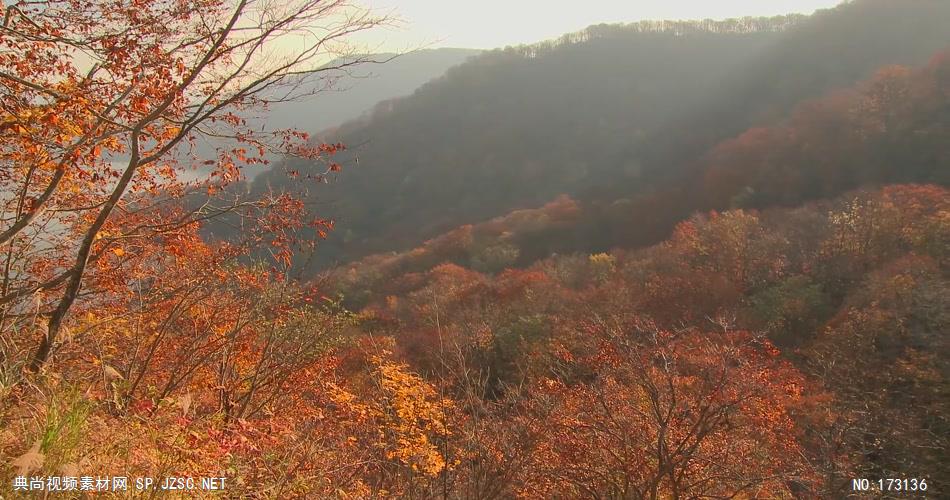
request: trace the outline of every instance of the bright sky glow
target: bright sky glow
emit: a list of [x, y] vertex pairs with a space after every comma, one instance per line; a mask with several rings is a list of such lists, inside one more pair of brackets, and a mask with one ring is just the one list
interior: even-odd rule
[[670, 19], [722, 19], [749, 16], [767, 16], [791, 13], [810, 14], [816, 10], [835, 6], [842, 0], [587, 0], [576, 2], [557, 0], [489, 0], [471, 1], [449, 0], [362, 0], [362, 5], [383, 13], [392, 12], [403, 20], [402, 26], [396, 29], [374, 30], [357, 38], [378, 51], [402, 50], [421, 47], [456, 47], [488, 49], [552, 39], [569, 32], [577, 31], [593, 24]]

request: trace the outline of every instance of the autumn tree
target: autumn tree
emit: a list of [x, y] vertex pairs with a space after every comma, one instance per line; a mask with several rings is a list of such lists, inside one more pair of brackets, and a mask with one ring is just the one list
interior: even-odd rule
[[747, 332], [662, 331], [647, 323], [624, 324], [623, 320], [590, 321], [588, 332], [599, 340], [600, 349], [582, 363], [590, 363], [597, 377], [588, 383], [567, 385], [555, 378], [538, 380], [530, 408], [545, 415], [528, 419], [546, 428], [544, 440], [536, 445], [534, 458], [523, 479], [523, 495], [545, 497], [555, 492], [572, 496], [651, 499], [662, 498], [767, 496], [777, 498], [801, 494], [813, 488], [816, 480], [808, 463], [802, 458], [796, 425], [790, 413], [801, 396], [804, 380], [792, 366], [778, 358], [778, 353], [768, 341]]
[[[330, 222], [307, 215], [303, 206], [284, 193], [273, 192], [254, 200], [222, 195], [227, 186], [243, 177], [243, 168], [267, 163], [269, 155], [277, 153], [325, 163], [325, 172], [310, 179], [318, 181], [341, 167], [329, 159], [341, 146], [308, 143], [306, 134], [290, 130], [250, 130], [246, 116], [274, 102], [301, 98], [332, 84], [332, 73], [364, 59], [356, 56], [335, 67], [326, 66], [332, 55], [350, 51], [346, 37], [386, 21], [343, 1], [302, 0], [279, 4], [250, 0], [232, 0], [83, 2], [50, 0], [15, 2], [4, 6], [0, 31], [0, 184], [3, 194], [0, 216], [0, 243], [4, 246], [0, 334], [20, 351], [28, 347], [29, 339], [40, 338], [28, 364], [36, 371], [50, 356], [77, 302], [89, 303], [104, 293], [127, 293], [122, 281], [90, 287], [99, 277], [141, 257], [142, 248], [222, 214], [236, 214], [243, 225], [262, 229], [253, 244], [272, 244], [274, 260], [286, 262], [297, 231], [310, 227], [323, 235]], [[215, 147], [214, 157], [198, 158], [200, 142], [211, 140]]]

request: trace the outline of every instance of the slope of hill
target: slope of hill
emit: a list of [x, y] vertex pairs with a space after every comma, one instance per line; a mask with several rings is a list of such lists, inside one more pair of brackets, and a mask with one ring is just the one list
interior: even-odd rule
[[[322, 138], [349, 144], [355, 158], [330, 194], [321, 193], [325, 212], [337, 220], [339, 229], [320, 250], [321, 265], [375, 252], [407, 248], [452, 227], [496, 216], [517, 208], [537, 206], [563, 193], [585, 200], [610, 200], [656, 189], [658, 185], [678, 180], [710, 146], [756, 124], [769, 124], [787, 113], [795, 103], [867, 77], [883, 64], [920, 63], [948, 43], [944, 27], [950, 20], [950, 4], [933, 0], [894, 2], [863, 0], [804, 18], [749, 19], [729, 22], [645, 23], [628, 26], [595, 26], [554, 43], [489, 52], [458, 67], [404, 99], [383, 103], [371, 114]], [[276, 171], [257, 179], [254, 191], [285, 182]], [[313, 166], [294, 164], [289, 168], [305, 171]]]
[[[557, 466], [523, 469], [526, 483], [552, 470], [566, 481], [556, 488], [610, 489], [615, 485], [576, 479], [630, 465], [613, 461], [628, 446], [598, 432], [613, 423], [626, 430], [637, 418], [624, 412], [637, 403], [610, 399], [638, 384], [623, 376], [647, 373], [656, 363], [639, 364], [637, 351], [662, 352], [668, 340], [698, 337], [711, 343], [760, 331], [753, 342], [795, 368], [781, 425], [808, 465], [781, 464], [804, 472], [783, 485], [808, 497], [843, 497], [854, 475], [885, 477], [910, 469], [938, 478], [946, 460], [948, 420], [947, 343], [940, 333], [946, 329], [950, 191], [934, 184], [950, 185], [950, 52], [940, 52], [922, 67], [885, 66], [864, 82], [799, 103], [790, 114], [772, 126], [752, 128], [705, 151], [678, 180], [655, 191], [608, 203], [583, 203], [564, 197], [535, 210], [521, 210], [478, 224], [460, 226], [408, 252], [375, 255], [328, 271], [319, 283], [325, 293], [338, 293], [349, 307], [361, 311], [363, 331], [385, 339], [412, 366], [434, 378], [458, 376], [449, 383], [477, 390], [483, 405], [514, 399], [521, 410], [536, 401], [538, 413], [517, 422], [517, 449], [537, 451]], [[722, 345], [690, 345], [691, 352], [722, 353]], [[590, 245], [607, 243], [628, 247], [590, 254]], [[529, 437], [532, 424], [565, 431]], [[523, 488], [522, 481], [499, 479], [502, 488]], [[765, 378], [784, 381], [786, 374], [776, 369]], [[503, 415], [492, 425], [511, 426]], [[697, 379], [710, 382], [709, 371]]]
[[742, 208], [762, 209], [830, 198], [859, 187], [912, 182], [950, 185], [950, 51], [936, 54], [926, 66], [914, 69], [898, 66], [884, 67], [873, 77], [852, 87], [800, 103], [788, 117], [771, 127], [754, 127], [709, 149], [682, 178], [655, 191], [612, 200], [579, 201], [563, 196], [537, 209], [518, 210], [479, 224], [459, 226], [410, 251], [370, 256], [333, 270], [331, 281], [358, 307], [366, 297], [386, 295], [398, 274], [424, 271], [445, 261], [493, 274], [507, 267], [526, 266], [552, 253], [597, 252], [616, 247], [639, 247], [665, 239], [676, 224], [696, 212]]

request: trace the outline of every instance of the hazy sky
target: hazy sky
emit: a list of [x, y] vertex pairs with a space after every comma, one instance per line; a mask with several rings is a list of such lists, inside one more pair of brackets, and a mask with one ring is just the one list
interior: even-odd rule
[[397, 50], [425, 45], [435, 47], [495, 48], [555, 38], [565, 33], [580, 30], [592, 24], [626, 22], [650, 19], [719, 19], [747, 16], [765, 16], [795, 12], [810, 14], [817, 9], [832, 7], [842, 0], [586, 0], [571, 2], [560, 0], [486, 0], [472, 1], [450, 0], [362, 0], [362, 4], [381, 12], [393, 12], [403, 19], [402, 28], [374, 32], [363, 37], [367, 43], [383, 50]]

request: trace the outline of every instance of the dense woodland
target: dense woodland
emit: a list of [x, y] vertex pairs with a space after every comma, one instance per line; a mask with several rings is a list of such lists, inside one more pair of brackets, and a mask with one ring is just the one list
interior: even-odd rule
[[[875, 497], [946, 497], [950, 441], [950, 82], [950, 4], [934, 0], [859, 0], [807, 17], [595, 26], [553, 42], [480, 54], [405, 98], [388, 101], [363, 118], [312, 137], [302, 131], [249, 128], [243, 111], [279, 105], [301, 88], [300, 75], [336, 71], [309, 49], [278, 61], [266, 49], [300, 23], [331, 23], [324, 3], [303, 1], [275, 11], [270, 3], [209, 1], [137, 2], [24, 2], [5, 8], [0, 41], [0, 497], [22, 476], [226, 476], [228, 498], [849, 498], [854, 478], [914, 478], [917, 492], [882, 492]], [[386, 21], [366, 14], [326, 35], [325, 43]], [[235, 142], [208, 159], [194, 143], [202, 137]], [[77, 50], [95, 62], [79, 68]], [[77, 489], [49, 496], [86, 497]]]

